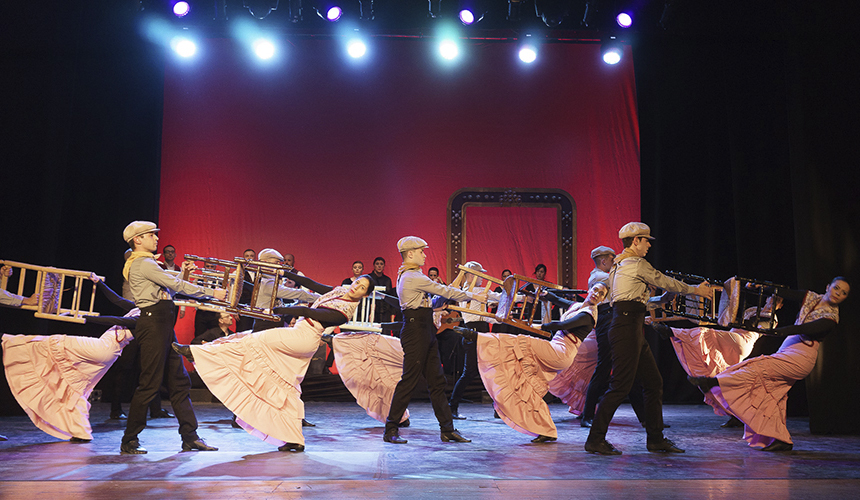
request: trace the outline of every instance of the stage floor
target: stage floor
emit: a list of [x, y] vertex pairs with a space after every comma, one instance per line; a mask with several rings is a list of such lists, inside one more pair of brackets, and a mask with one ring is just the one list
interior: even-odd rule
[[559, 433], [559, 442], [535, 444], [494, 417], [491, 404], [461, 404], [460, 411], [470, 419], [454, 423], [472, 443], [441, 443], [438, 427], [428, 402], [415, 402], [410, 406], [412, 426], [400, 432], [410, 443], [398, 446], [382, 442], [383, 426], [353, 403], [309, 403], [305, 404], [307, 419], [318, 426], [305, 429], [306, 452], [286, 454], [230, 425], [230, 412], [218, 403], [195, 404], [201, 436], [221, 451], [181, 453], [176, 420], [155, 419], [139, 438], [150, 453], [139, 456], [120, 456], [119, 445], [125, 421], [108, 420], [109, 404], [97, 402], [90, 411], [95, 440], [81, 445], [58, 440], [36, 429], [27, 417], [0, 417], [0, 433], [9, 439], [0, 443], [0, 498], [183, 498], [438, 498], [444, 496], [491, 498], [737, 498], [747, 495], [758, 498], [856, 498], [860, 489], [860, 436], [812, 436], [806, 419], [790, 419], [789, 426], [795, 446], [791, 453], [767, 453], [749, 448], [742, 439], [742, 429], [723, 429], [718, 426], [726, 420], [703, 405], [665, 406], [664, 417], [671, 426], [665, 433], [687, 452], [668, 456], [645, 451], [645, 433], [627, 404], [620, 407], [607, 438], [625, 454], [614, 457], [590, 455], [582, 449], [588, 433], [563, 405], [550, 405]]

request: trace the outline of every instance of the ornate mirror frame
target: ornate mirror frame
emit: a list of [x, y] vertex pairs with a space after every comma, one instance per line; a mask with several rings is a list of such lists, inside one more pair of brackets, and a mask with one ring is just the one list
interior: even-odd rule
[[576, 279], [576, 205], [570, 194], [560, 189], [494, 188], [464, 188], [457, 191], [448, 199], [448, 221], [447, 276], [456, 276], [457, 265], [464, 263], [467, 243], [465, 235], [466, 219], [465, 209], [470, 206], [495, 207], [531, 207], [556, 208], [557, 220], [558, 247], [557, 252], [560, 284], [569, 288], [575, 287]]

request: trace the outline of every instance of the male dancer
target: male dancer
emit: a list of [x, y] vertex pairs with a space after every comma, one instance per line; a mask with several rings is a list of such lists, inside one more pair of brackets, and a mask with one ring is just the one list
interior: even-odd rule
[[[222, 301], [226, 296], [226, 290], [201, 287], [185, 281], [163, 270], [154, 259], [153, 253], [157, 248], [159, 230], [154, 222], [136, 221], [129, 224], [123, 232], [123, 237], [133, 251], [125, 264], [123, 275], [128, 280], [135, 304], [141, 311], [134, 334], [140, 345], [140, 357], [141, 371], [138, 385], [130, 403], [127, 425], [120, 449], [121, 454], [144, 454], [148, 451], [139, 444], [138, 435], [146, 426], [146, 410], [164, 381], [167, 387], [172, 407], [180, 425], [179, 430], [182, 440], [182, 451], [213, 451], [218, 449], [208, 445], [198, 436], [196, 430], [198, 425], [189, 394], [191, 383], [180, 356], [171, 349], [171, 343], [177, 341], [173, 328], [175, 316], [172, 295], [177, 292], [193, 297], [213, 297]], [[190, 261], [185, 261], [182, 268], [194, 266]]]
[[649, 299], [648, 283], [668, 291], [711, 297], [711, 290], [704, 281], [696, 288], [668, 277], [653, 268], [644, 258], [651, 245], [650, 227], [640, 222], [631, 222], [622, 227], [618, 234], [624, 245], [624, 251], [614, 259], [614, 264], [609, 274], [613, 315], [608, 334], [611, 349], [612, 371], [608, 389], [598, 405], [592, 427], [585, 445], [585, 451], [606, 455], [620, 455], [621, 451], [613, 447], [605, 438], [610, 421], [621, 402], [630, 391], [635, 379], [639, 379], [644, 388], [645, 406], [645, 423], [648, 451], [683, 453], [674, 443], [663, 436], [662, 403], [662, 378], [643, 332], [646, 303]]
[[434, 282], [420, 271], [426, 260], [424, 249], [428, 247], [426, 241], [413, 235], [399, 239], [397, 244], [403, 263], [398, 271], [397, 290], [404, 321], [400, 336], [404, 356], [402, 377], [395, 388], [383, 438], [385, 442], [403, 444], [408, 441], [399, 436], [398, 426], [421, 374], [426, 378], [435, 415], [439, 423], [442, 442], [471, 442], [460, 434], [453, 426], [452, 414], [445, 395], [445, 380], [437, 346], [432, 314], [431, 294], [458, 301], [475, 300], [486, 303], [486, 294], [463, 291]]

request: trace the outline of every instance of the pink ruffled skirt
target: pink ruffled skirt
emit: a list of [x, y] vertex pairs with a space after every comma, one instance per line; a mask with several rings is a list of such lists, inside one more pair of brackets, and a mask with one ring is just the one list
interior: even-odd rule
[[583, 341], [571, 365], [566, 369], [559, 372], [557, 376], [549, 381], [548, 391], [560, 399], [569, 406], [569, 412], [580, 416], [584, 407], [587, 389], [597, 364], [597, 343], [595, 334], [593, 330]]
[[752, 447], [766, 447], [776, 439], [788, 443], [792, 443], [791, 438], [786, 426], [786, 409], [787, 393], [795, 381], [805, 378], [814, 368], [820, 343], [812, 341], [803, 342], [799, 336], [795, 335], [787, 338], [778, 352], [772, 355], [753, 358], [731, 367], [717, 376], [720, 385], [712, 389], [706, 396], [707, 402], [713, 406], [717, 414], [735, 416], [745, 424], [744, 438]]
[[[403, 353], [399, 338], [372, 333], [356, 332], [343, 332], [333, 338], [333, 348], [338, 372], [344, 384], [367, 414], [380, 422], [385, 423], [389, 413], [395, 387], [402, 377]], [[410, 414], [407, 409], [401, 421], [408, 419]]]
[[547, 393], [548, 383], [560, 371], [568, 368], [576, 356], [579, 342], [568, 335], [558, 334], [550, 341], [523, 335], [495, 334], [479, 333], [477, 347], [479, 371], [486, 389], [494, 400], [494, 407], [503, 421], [513, 429], [531, 436], [543, 435], [556, 438], [557, 432], [548, 408], [542, 397]]
[[311, 325], [308, 321], [300, 321], [294, 328], [278, 328], [222, 339], [217, 342], [191, 346], [197, 372], [211, 392], [229, 409], [236, 414], [239, 425], [249, 433], [268, 443], [278, 446], [288, 443], [304, 444], [301, 421], [305, 417], [300, 385], [312, 358], [319, 346], [322, 329]]
[[16, 400], [37, 427], [52, 436], [66, 440], [71, 438], [92, 439], [92, 430], [89, 420], [90, 404], [87, 400], [93, 389], [119, 356], [123, 348], [133, 338], [128, 329], [113, 327], [98, 338], [59, 335], [43, 336], [17, 335], [2, 335], [3, 359], [7, 381]]

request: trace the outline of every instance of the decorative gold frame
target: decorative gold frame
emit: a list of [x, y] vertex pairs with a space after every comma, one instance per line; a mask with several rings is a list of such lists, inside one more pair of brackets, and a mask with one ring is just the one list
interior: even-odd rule
[[574, 287], [576, 282], [576, 205], [569, 193], [560, 189], [496, 188], [464, 188], [457, 191], [449, 198], [447, 224], [448, 228], [447, 269], [448, 276], [453, 276], [459, 265], [465, 263], [466, 245], [464, 228], [466, 223], [465, 208], [472, 206], [522, 207], [548, 207], [557, 209], [558, 257], [559, 280], [561, 285], [568, 288]]

